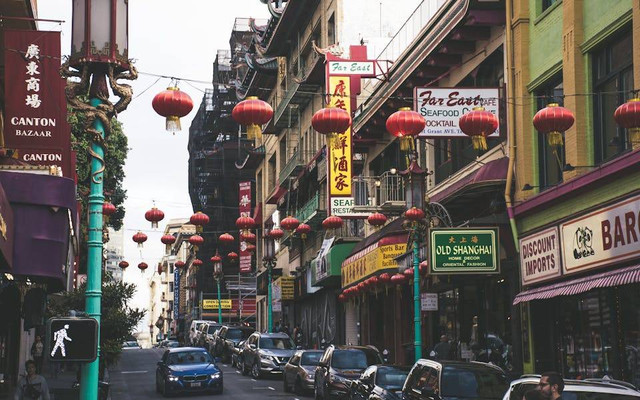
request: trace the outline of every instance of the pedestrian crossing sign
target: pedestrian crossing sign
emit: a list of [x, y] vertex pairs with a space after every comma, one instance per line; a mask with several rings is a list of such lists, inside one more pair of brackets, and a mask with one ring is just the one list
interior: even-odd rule
[[84, 318], [68, 317], [66, 318], [52, 318], [48, 320], [47, 327], [47, 334], [45, 344], [45, 352], [50, 361], [75, 362], [93, 362], [97, 357], [98, 321], [93, 318]]

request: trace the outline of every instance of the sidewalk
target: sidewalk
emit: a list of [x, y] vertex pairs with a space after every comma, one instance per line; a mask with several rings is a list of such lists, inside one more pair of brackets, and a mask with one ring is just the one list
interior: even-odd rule
[[[52, 400], [79, 400], [79, 388], [73, 388], [73, 384], [76, 382], [78, 375], [78, 369], [80, 368], [80, 364], [74, 363], [60, 363], [57, 366], [53, 363], [45, 363], [42, 374], [47, 381], [49, 387]], [[109, 373], [107, 369], [105, 373], [105, 381], [109, 381]]]

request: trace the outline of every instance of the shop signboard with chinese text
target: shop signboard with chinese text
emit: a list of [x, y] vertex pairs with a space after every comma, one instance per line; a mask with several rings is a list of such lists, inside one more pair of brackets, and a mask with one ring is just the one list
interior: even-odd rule
[[[328, 144], [329, 152], [328, 160], [327, 164], [329, 169], [328, 179], [329, 183], [331, 196], [350, 196], [352, 192], [351, 190], [352, 178], [352, 149], [351, 126], [345, 132], [337, 134]], [[330, 102], [328, 106], [342, 109], [346, 111], [351, 115], [350, 86], [350, 77], [340, 76], [329, 76], [329, 88]]]
[[430, 229], [430, 241], [429, 245], [430, 257], [429, 265], [431, 274], [496, 274], [500, 272], [499, 261], [498, 228], [487, 228], [465, 229], [449, 228], [437, 229]]
[[406, 241], [407, 239], [406, 235], [401, 235], [383, 238], [378, 241], [346, 259], [342, 264], [341, 275], [343, 288], [360, 281], [382, 270], [391, 269], [397, 269], [398, 265], [396, 258], [406, 252], [407, 245]]
[[[420, 137], [427, 138], [469, 138], [460, 130], [458, 123], [461, 116], [469, 112], [475, 107], [483, 106], [486, 111], [492, 112], [500, 119], [499, 108], [499, 88], [448, 88], [426, 87], [415, 87], [414, 92], [414, 109], [425, 118], [426, 126]], [[499, 129], [487, 137], [492, 138], [500, 136]]]
[[571, 274], [640, 257], [640, 194], [630, 198], [568, 221], [560, 225], [560, 232], [562, 240], [562, 256], [563, 270], [565, 274]]
[[61, 54], [60, 32], [34, 31], [21, 31], [3, 30], [5, 51], [4, 58], [5, 78], [4, 141], [7, 148], [16, 150], [20, 160], [37, 165], [56, 166], [61, 168], [64, 176], [72, 177], [75, 172], [71, 170], [70, 128], [66, 120], [66, 99], [64, 94], [65, 82], [59, 73]]
[[561, 267], [560, 242], [558, 228], [553, 227], [523, 238], [519, 240], [521, 275], [522, 285], [524, 286], [556, 278], [561, 275]]
[[[203, 310], [218, 310], [218, 300], [216, 299], [203, 299], [202, 302], [202, 306]], [[230, 299], [222, 299], [220, 300], [221, 308], [227, 310], [233, 309], [232, 308], [232, 300]]]
[[174, 267], [174, 302], [173, 319], [175, 320], [179, 319], [180, 299], [180, 268]]
[[[239, 182], [239, 212], [240, 216], [249, 217], [251, 216], [252, 195], [251, 190], [251, 181], [245, 181], [243, 182]], [[240, 242], [239, 255], [239, 267], [240, 273], [250, 273], [252, 270], [252, 253], [247, 250], [247, 243], [243, 242]]]

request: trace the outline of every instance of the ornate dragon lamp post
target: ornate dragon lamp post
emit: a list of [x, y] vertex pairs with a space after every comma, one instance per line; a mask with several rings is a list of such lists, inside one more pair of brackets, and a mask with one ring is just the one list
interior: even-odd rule
[[272, 290], [271, 286], [272, 280], [272, 271], [276, 261], [275, 252], [275, 241], [269, 230], [264, 235], [263, 265], [267, 268], [268, 275], [267, 282], [268, 288], [267, 286], [268, 293], [267, 298], [268, 314], [267, 327], [270, 334], [273, 330], [273, 320], [272, 297]]
[[[86, 297], [86, 313], [100, 323], [102, 287], [101, 273], [103, 244], [102, 239], [103, 214], [102, 207], [104, 202], [103, 187], [103, 173], [105, 168], [104, 153], [104, 138], [110, 131], [110, 119], [126, 109], [132, 98], [132, 90], [129, 85], [116, 83], [118, 79], [135, 80], [138, 74], [128, 58], [128, 2], [120, 0], [73, 0], [73, 6], [71, 55], [60, 68], [61, 75], [65, 78], [79, 78], [79, 80], [69, 80], [65, 91], [68, 105], [76, 112], [83, 112], [86, 117], [85, 129], [93, 136], [90, 151], [92, 157], [91, 166], [91, 183], [88, 204], [89, 225], [88, 230], [88, 255]], [[94, 362], [83, 364], [80, 387], [80, 398], [84, 400], [93, 400], [98, 398], [98, 385], [100, 350], [98, 339], [98, 357]], [[109, 103], [109, 86], [120, 100], [115, 104]], [[89, 95], [90, 100], [89, 104], [83, 101], [83, 97]]]

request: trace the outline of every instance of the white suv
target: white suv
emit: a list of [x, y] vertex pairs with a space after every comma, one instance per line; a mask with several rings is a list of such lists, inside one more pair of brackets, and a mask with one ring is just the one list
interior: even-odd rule
[[[640, 400], [640, 392], [631, 384], [626, 382], [606, 379], [594, 379], [578, 380], [564, 379], [565, 386], [562, 395], [562, 400], [629, 400], [633, 399]], [[525, 375], [519, 379], [512, 381], [509, 388], [502, 400], [522, 400], [525, 393], [529, 390], [536, 389], [540, 379], [540, 375]]]
[[205, 320], [193, 320], [190, 327], [189, 332], [189, 342], [191, 345], [195, 345], [197, 343], [199, 330], [202, 324], [209, 322]]

